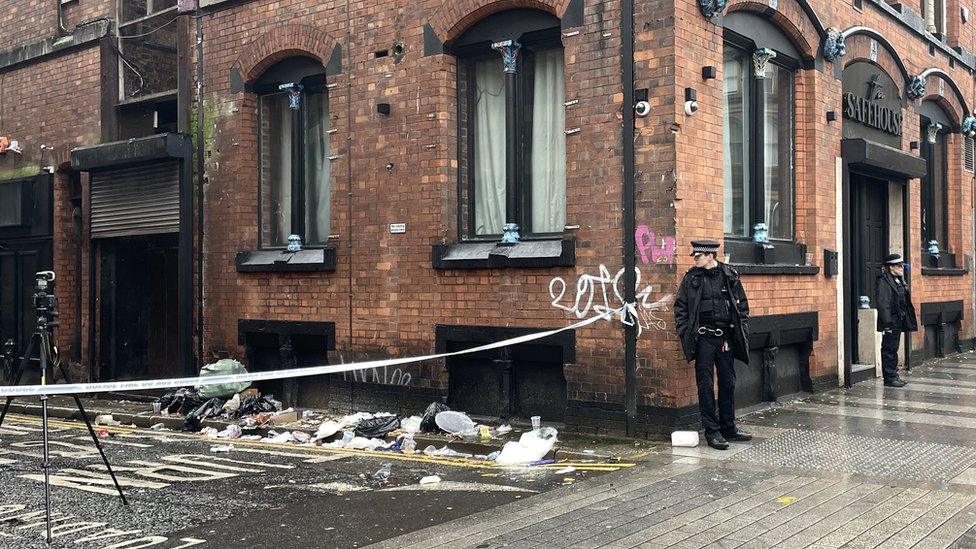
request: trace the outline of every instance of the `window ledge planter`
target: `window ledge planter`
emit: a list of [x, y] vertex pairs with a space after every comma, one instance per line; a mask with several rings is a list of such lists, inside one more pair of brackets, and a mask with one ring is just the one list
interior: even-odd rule
[[514, 245], [502, 245], [496, 242], [483, 242], [473, 241], [448, 244], [440, 244], [432, 246], [432, 264], [435, 269], [475, 269], [575, 267], [575, 258], [576, 240], [568, 239], [524, 240]]
[[238, 252], [235, 259], [236, 268], [238, 272], [323, 272], [336, 270], [336, 250], [332, 248], [319, 248], [315, 249], [306, 249], [296, 252], [289, 252], [285, 250], [266, 250]]

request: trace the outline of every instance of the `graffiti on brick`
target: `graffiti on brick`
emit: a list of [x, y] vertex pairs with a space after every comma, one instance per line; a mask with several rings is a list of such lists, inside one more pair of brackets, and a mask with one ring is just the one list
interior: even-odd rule
[[675, 236], [662, 236], [658, 237], [647, 225], [639, 225], [635, 232], [635, 240], [638, 253], [643, 264], [659, 264], [674, 265], [675, 261], [676, 243]]
[[604, 265], [600, 265], [598, 275], [582, 274], [577, 277], [575, 291], [569, 289], [567, 282], [561, 277], [554, 277], [550, 282], [548, 288], [552, 306], [559, 309], [572, 313], [579, 319], [595, 316], [605, 316], [608, 321], [615, 319], [628, 326], [636, 325], [639, 335], [645, 330], [665, 330], [669, 327], [665, 315], [669, 310], [674, 298], [672, 293], [653, 301], [653, 286], [647, 285], [642, 287], [640, 270], [635, 267], [635, 277], [637, 290], [635, 303], [627, 303], [623, 296], [623, 276], [626, 269], [621, 269], [613, 276]]
[[409, 385], [412, 378], [411, 374], [404, 372], [399, 368], [390, 368], [385, 366], [380, 368], [370, 368], [341, 373], [344, 381], [372, 383], [404, 386]]

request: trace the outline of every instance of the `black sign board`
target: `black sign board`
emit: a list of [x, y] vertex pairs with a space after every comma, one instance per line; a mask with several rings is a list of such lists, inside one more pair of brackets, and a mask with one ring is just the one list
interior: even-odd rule
[[844, 119], [843, 130], [843, 138], [863, 138], [897, 148], [901, 148], [901, 138], [903, 134], [903, 109], [900, 95], [902, 90], [885, 72], [875, 65], [864, 61], [851, 63], [843, 72], [843, 86], [842, 109]]

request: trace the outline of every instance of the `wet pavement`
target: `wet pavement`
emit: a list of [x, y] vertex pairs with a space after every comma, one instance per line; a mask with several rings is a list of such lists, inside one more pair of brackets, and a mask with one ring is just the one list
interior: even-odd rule
[[[200, 435], [119, 427], [107, 428], [108, 435], [100, 439], [130, 503], [123, 506], [82, 423], [58, 419], [51, 421], [53, 530], [56, 547], [113, 549], [246, 546], [279, 548], [358, 547], [469, 515], [633, 465], [568, 462], [542, 466], [505, 468], [479, 460], [326, 449], [322, 447], [234, 440], [232, 450], [225, 452], [228, 441], [206, 440]], [[36, 417], [10, 416], [0, 431], [0, 547], [11, 548], [43, 547], [44, 521], [40, 420]], [[387, 462], [392, 473], [386, 482], [372, 477]], [[420, 478], [438, 474], [441, 483], [420, 486]], [[571, 464], [575, 472], [558, 472]]]
[[377, 544], [377, 549], [449, 547], [508, 548], [553, 547], [594, 548], [817, 548], [976, 548], [976, 354], [967, 353], [918, 368], [905, 376], [910, 382], [906, 388], [886, 388], [878, 379], [784, 403], [740, 418], [742, 428], [757, 435], [750, 443], [734, 443], [728, 452], [706, 447], [665, 449], [649, 456], [638, 467], [580, 483]]

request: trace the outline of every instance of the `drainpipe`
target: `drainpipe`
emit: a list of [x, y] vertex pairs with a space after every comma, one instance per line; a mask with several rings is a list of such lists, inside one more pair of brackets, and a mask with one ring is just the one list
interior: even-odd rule
[[63, 9], [62, 0], [54, 0], [56, 7], [56, 12], [57, 22], [56, 20], [57, 34], [59, 36], [63, 36], [69, 33], [65, 26], [63, 16]]
[[637, 385], [636, 370], [637, 321], [629, 307], [636, 302], [636, 279], [635, 275], [636, 261], [635, 226], [635, 128], [634, 98], [635, 78], [634, 74], [635, 54], [634, 31], [634, 0], [622, 0], [621, 36], [622, 42], [622, 56], [623, 120], [622, 140], [623, 150], [623, 182], [622, 189], [624, 284], [624, 297], [628, 306], [624, 313], [630, 318], [624, 324], [625, 347], [624, 352], [627, 428], [628, 435], [633, 436], [636, 430]]
[[195, 13], [196, 25], [196, 84], [197, 106], [196, 154], [197, 186], [197, 222], [197, 309], [197, 367], [202, 366], [204, 359], [204, 232], [204, 133], [203, 129], [204, 119], [203, 76], [204, 78], [203, 46], [202, 9], [198, 0]]

